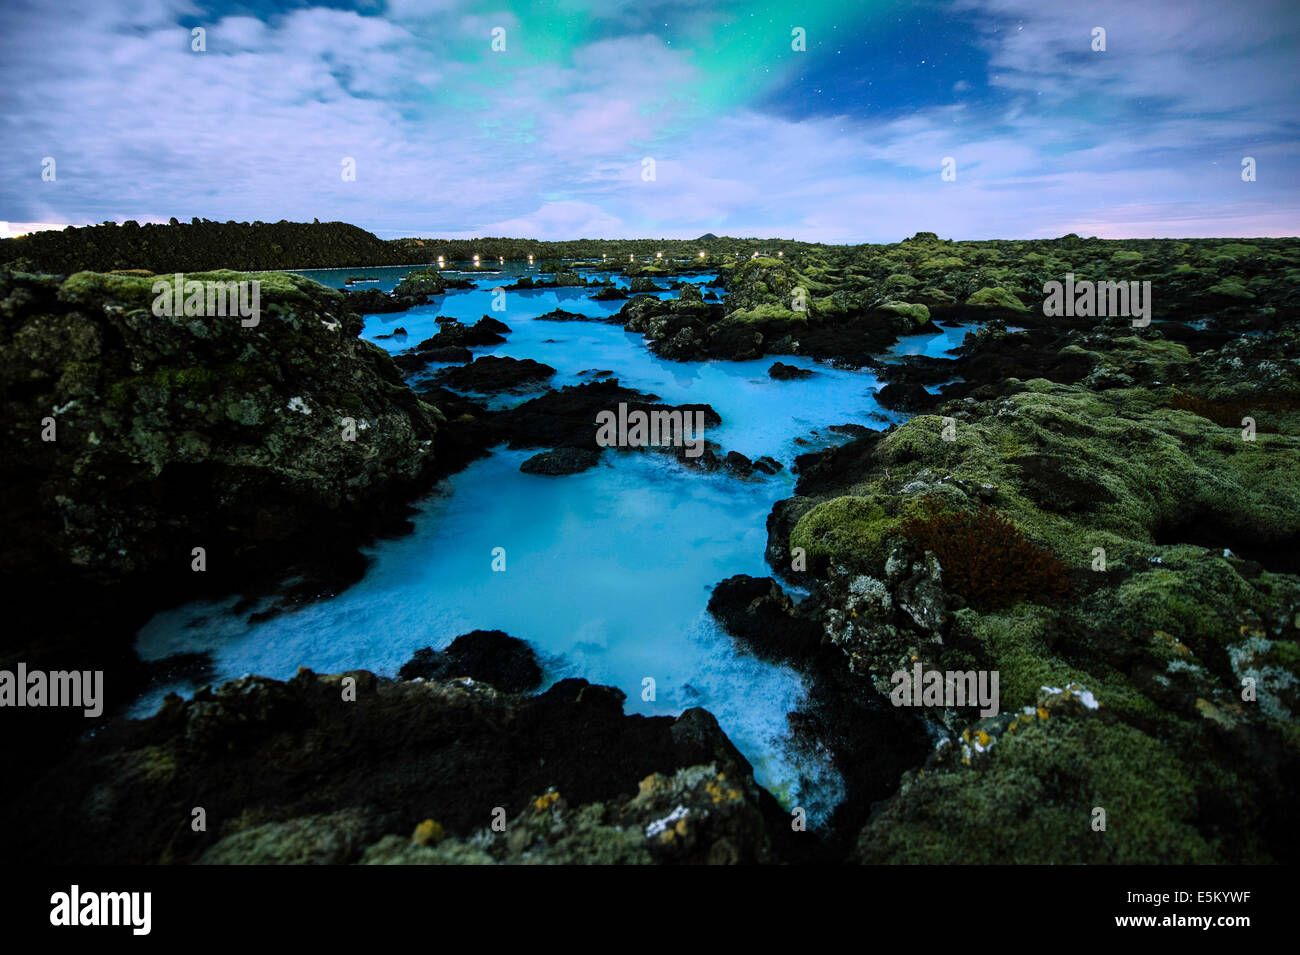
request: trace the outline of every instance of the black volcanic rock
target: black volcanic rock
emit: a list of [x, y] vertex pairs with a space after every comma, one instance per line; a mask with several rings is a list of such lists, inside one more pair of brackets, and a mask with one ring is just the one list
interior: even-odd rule
[[384, 314], [405, 311], [409, 306], [405, 303], [394, 299], [391, 295], [376, 288], [365, 288], [345, 291], [348, 306], [359, 314]]
[[460, 363], [469, 362], [472, 358], [472, 354], [468, 348], [461, 346], [446, 346], [412, 350], [395, 355], [392, 360], [396, 366], [407, 372], [420, 370], [431, 363]]
[[728, 578], [717, 584], [709, 600], [708, 609], [728, 633], [742, 641], [759, 655], [771, 659], [808, 661], [821, 644], [821, 631], [816, 621], [795, 616], [790, 599], [772, 578], [756, 578], [741, 574]]
[[896, 382], [886, 385], [877, 392], [875, 396], [877, 402], [886, 409], [901, 411], [919, 411], [934, 403], [935, 399], [921, 384]]
[[[403, 386], [399, 370], [382, 348], [358, 338], [362, 325], [345, 294], [291, 273], [227, 274], [261, 283], [258, 323], [245, 327], [238, 316], [197, 320], [151, 314], [155, 278], [82, 272], [66, 278], [0, 273], [4, 342], [0, 360], [0, 408], [8, 425], [0, 471], [6, 493], [0, 503], [5, 540], [0, 575], [27, 596], [11, 608], [0, 641], [0, 656], [47, 669], [104, 669], [106, 714], [130, 699], [141, 670], [131, 649], [137, 629], [162, 606], [227, 593], [259, 593], [273, 582], [297, 575], [312, 592], [338, 592], [365, 572], [357, 546], [405, 524], [407, 503], [434, 479], [440, 412]], [[64, 712], [33, 711], [30, 727], [23, 712], [6, 715], [15, 760], [47, 760], [59, 750], [45, 735], [64, 727], [81, 736], [88, 725], [77, 711], [65, 727]], [[56, 420], [55, 441], [41, 441], [42, 421]]]
[[515, 359], [510, 357], [482, 356], [471, 363], [442, 370], [435, 377], [439, 384], [457, 390], [465, 390], [480, 393], [492, 393], [517, 389], [543, 381], [554, 375], [556, 370], [551, 366], [529, 359]]
[[787, 380], [807, 378], [816, 375], [814, 371], [804, 369], [777, 361], [768, 370], [769, 377], [779, 380]]
[[472, 329], [488, 331], [500, 334], [509, 334], [511, 330], [509, 326], [502, 322], [484, 314], [472, 327]]
[[470, 327], [454, 319], [440, 324], [440, 330], [432, 337], [421, 342], [416, 346], [416, 350], [453, 346], [483, 346], [502, 343], [506, 340], [503, 333], [509, 333], [509, 327], [486, 316]]
[[721, 417], [709, 405], [691, 404], [673, 406], [657, 403], [656, 397], [622, 387], [617, 379], [609, 379], [565, 387], [534, 398], [498, 415], [494, 421], [509, 437], [509, 445], [513, 448], [548, 448], [571, 447], [598, 450], [596, 416], [601, 411], [617, 412], [619, 403], [626, 403], [629, 410], [662, 410], [703, 411], [706, 428], [721, 424]]
[[[787, 836], [789, 816], [753, 781], [751, 768], [704, 709], [690, 709], [677, 718], [625, 716], [622, 691], [570, 678], [531, 698], [499, 691], [485, 680], [388, 680], [363, 670], [320, 676], [304, 668], [286, 682], [254, 676], [198, 691], [191, 701], [170, 695], [158, 715], [146, 720], [118, 720], [61, 754], [38, 785], [15, 779], [5, 806], [25, 822], [3, 834], [5, 858], [16, 864], [128, 864], [207, 862], [462, 862], [580, 862], [612, 857], [635, 862], [766, 862]], [[503, 634], [479, 632], [457, 656], [450, 669], [474, 669], [518, 686], [536, 679], [535, 661]], [[471, 838], [492, 821], [496, 806], [506, 811], [512, 838], [479, 845]], [[671, 838], [658, 838], [652, 825], [678, 807], [690, 817]], [[207, 831], [189, 830], [189, 806], [206, 809]], [[560, 845], [543, 838], [558, 817], [566, 834]], [[421, 840], [410, 835], [431, 819]], [[179, 824], [158, 825], [180, 813]], [[414, 669], [430, 664], [422, 653]]]
[[739, 452], [733, 450], [727, 453], [723, 461], [723, 467], [730, 473], [737, 476], [746, 477], [752, 474], [755, 469], [753, 461]]
[[538, 316], [538, 320], [561, 322], [610, 322], [610, 319], [594, 316], [590, 316], [557, 308], [543, 315]]
[[519, 471], [531, 474], [557, 476], [579, 473], [594, 467], [599, 461], [601, 453], [585, 448], [559, 448], [535, 455], [522, 462]]
[[541, 684], [542, 671], [531, 648], [526, 642], [497, 630], [477, 630], [457, 637], [444, 651], [435, 651], [427, 647], [420, 650], [398, 671], [401, 679], [422, 678], [426, 680], [465, 677], [488, 683], [501, 691], [522, 693], [535, 689]]

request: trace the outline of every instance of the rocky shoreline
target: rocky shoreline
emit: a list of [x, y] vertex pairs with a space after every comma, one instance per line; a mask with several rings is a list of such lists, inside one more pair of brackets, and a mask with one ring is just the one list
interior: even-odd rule
[[[599, 464], [593, 413], [622, 401], [637, 409], [715, 412], [706, 406], [669, 406], [602, 373], [586, 384], [549, 389], [549, 365], [472, 355], [511, 333], [500, 321], [444, 322], [438, 334], [394, 358], [358, 337], [379, 291], [337, 292], [288, 273], [191, 273], [197, 280], [259, 279], [266, 314], [258, 325], [151, 314], [151, 275], [0, 273], [7, 576], [30, 598], [16, 606], [2, 662], [109, 672], [109, 707], [85, 739], [86, 720], [31, 710], [7, 713], [24, 782], [3, 796], [9, 857], [34, 862], [1162, 862], [1290, 862], [1298, 855], [1285, 810], [1299, 780], [1300, 349], [1294, 294], [1268, 285], [1298, 264], [1296, 253], [1227, 243], [1169, 244], [1136, 268], [1165, 280], [1166, 295], [1148, 328], [1121, 318], [1047, 318], [1026, 308], [1027, 286], [1072, 256], [1122, 255], [1074, 236], [1020, 255], [1016, 269], [987, 262], [966, 276], [976, 251], [922, 235], [863, 261], [824, 251], [723, 264], [724, 305], [684, 281], [668, 300], [633, 292], [614, 320], [668, 360], [741, 360], [794, 354], [876, 372], [881, 404], [916, 416], [792, 462], [796, 495], [775, 505], [767, 522], [770, 578], [734, 577], [715, 586], [708, 608], [740, 645], [805, 672], [816, 688], [791, 726], [831, 753], [849, 792], [826, 831], [801, 834], [703, 709], [674, 718], [623, 716], [620, 691], [568, 679], [533, 697], [535, 660], [511, 635], [478, 632], [412, 660], [396, 680], [361, 671], [277, 681], [253, 676], [204, 690], [142, 722], [114, 716], [158, 671], [135, 658], [131, 638], [152, 612], [200, 596], [256, 592], [293, 576], [278, 610], [338, 592], [365, 573], [360, 545], [404, 529], [409, 506], [439, 479], [500, 445], [538, 450], [523, 469], [558, 478]], [[909, 669], [999, 672], [1000, 711], [893, 706], [891, 675]], [[982, 324], [953, 358], [876, 359], [890, 343], [956, 319]], [[712, 446], [681, 464], [761, 480], [782, 464]], [[390, 300], [400, 311], [446, 292], [446, 280], [430, 269], [407, 278]], [[543, 394], [499, 411], [469, 396], [539, 388]], [[1089, 829], [1097, 807], [1110, 819], [1106, 834]], [[201, 658], [162, 664], [204, 672]], [[195, 807], [209, 819], [202, 833], [190, 826]], [[772, 377], [801, 378], [777, 360]], [[781, 583], [807, 591], [796, 605]]]
[[[472, 633], [460, 638], [444, 679], [385, 679], [363, 670], [323, 676], [304, 669], [288, 682], [250, 676], [198, 692], [191, 701], [172, 696], [157, 715], [146, 720], [113, 721], [47, 769], [40, 784], [8, 807], [41, 839], [5, 829], [6, 859], [27, 864], [240, 864], [758, 863], [776, 860], [787, 814], [753, 780], [751, 769], [704, 709], [690, 709], [677, 718], [624, 716], [622, 692], [569, 678], [534, 697], [498, 690], [481, 678], [501, 679], [499, 647]], [[524, 644], [515, 664], [537, 668]], [[411, 668], [428, 666], [428, 655], [417, 655]]]

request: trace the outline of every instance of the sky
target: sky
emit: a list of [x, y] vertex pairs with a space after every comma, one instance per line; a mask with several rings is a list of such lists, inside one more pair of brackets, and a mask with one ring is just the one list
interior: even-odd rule
[[[0, 219], [11, 234], [34, 225], [182, 219], [348, 221], [384, 237], [695, 238], [704, 232], [837, 243], [897, 241], [921, 230], [956, 239], [1056, 237], [1070, 232], [1107, 238], [1300, 235], [1300, 4], [1292, 0], [948, 0], [838, 0], [828, 3], [710, 0], [557, 0], [529, 3], [470, 0], [358, 0], [325, 4], [167, 0], [0, 0]], [[1255, 181], [1242, 181], [1243, 158], [1254, 159]]]

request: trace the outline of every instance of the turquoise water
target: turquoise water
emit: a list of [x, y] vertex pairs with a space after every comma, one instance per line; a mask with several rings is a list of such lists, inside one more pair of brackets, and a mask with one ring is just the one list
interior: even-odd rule
[[[300, 665], [325, 673], [360, 667], [391, 676], [421, 646], [445, 647], [457, 635], [475, 629], [499, 629], [529, 642], [542, 658], [547, 684], [572, 675], [623, 689], [628, 713], [675, 715], [692, 706], [705, 706], [754, 766], [757, 779], [788, 806], [801, 805], [817, 822], [842, 798], [842, 783], [824, 752], [802, 750], [792, 742], [786, 719], [808, 692], [804, 680], [790, 668], [759, 661], [720, 630], [705, 610], [712, 585], [736, 573], [764, 576], [765, 519], [775, 501], [793, 494], [792, 456], [847, 439], [825, 430], [829, 424], [893, 421], [872, 399], [878, 383], [870, 373], [834, 369], [801, 357], [780, 360], [818, 371], [813, 378], [782, 383], [766, 376], [773, 359], [736, 363], [674, 363], [655, 358], [640, 338], [615, 325], [537, 320], [556, 307], [588, 314], [614, 314], [622, 303], [590, 302], [585, 292], [506, 293], [505, 311], [492, 311], [492, 289], [502, 277], [485, 276], [486, 288], [446, 294], [436, 304], [402, 313], [367, 317], [364, 336], [372, 339], [400, 324], [408, 330], [407, 342], [378, 341], [393, 352], [435, 333], [439, 314], [473, 321], [485, 313], [512, 326], [507, 343], [474, 352], [532, 358], [556, 367], [555, 386], [583, 381], [583, 370], [612, 370], [622, 383], [674, 402], [708, 402], [724, 420], [706, 435], [729, 450], [776, 456], [788, 469], [760, 483], [689, 470], [660, 455], [604, 452], [600, 466], [581, 474], [557, 478], [522, 474], [518, 465], [533, 452], [499, 449], [445, 481], [419, 506], [412, 534], [371, 547], [372, 565], [361, 582], [331, 599], [256, 624], [232, 610], [238, 599], [190, 604], [155, 616], [138, 634], [137, 649], [147, 661], [199, 650], [211, 651], [218, 681], [253, 672], [279, 678], [291, 677]], [[939, 335], [905, 339], [901, 351], [938, 354], [960, 342], [965, 329], [950, 329]], [[138, 701], [133, 715], [154, 713], [166, 691], [189, 695], [195, 687], [183, 684], [159, 688]], [[505, 571], [492, 570], [494, 548], [505, 549]], [[337, 270], [338, 285], [349, 274], [378, 275], [386, 270]], [[647, 699], [646, 679], [654, 680], [654, 699]], [[384, 281], [391, 288], [404, 269]]]

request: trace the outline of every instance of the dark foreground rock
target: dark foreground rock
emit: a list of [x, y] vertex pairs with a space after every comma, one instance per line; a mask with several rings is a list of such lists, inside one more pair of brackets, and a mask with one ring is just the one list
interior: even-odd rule
[[[195, 282], [259, 282], [259, 313], [256, 317], [157, 315], [153, 276], [78, 273], [67, 278], [0, 273], [0, 408], [4, 414], [0, 471], [6, 491], [0, 509], [6, 539], [0, 573], [26, 596], [12, 607], [0, 638], [0, 659], [46, 670], [104, 670], [105, 718], [133, 697], [152, 675], [132, 651], [135, 631], [155, 612], [177, 602], [238, 592], [253, 597], [291, 577], [297, 582], [275, 595], [281, 607], [349, 587], [366, 569], [358, 545], [407, 528], [408, 504], [436, 480], [440, 411], [408, 390], [386, 352], [359, 338], [362, 323], [345, 294], [292, 274], [217, 272], [185, 276]], [[33, 768], [45, 764], [91, 725], [78, 712], [25, 709], [7, 714], [11, 757]]]
[[[362, 511], [403, 481], [415, 480], [430, 467], [439, 412], [407, 389], [386, 353], [357, 337], [361, 324], [340, 293], [294, 275], [274, 273], [262, 275], [260, 322], [244, 328], [238, 318], [167, 318], [150, 313], [152, 279], [80, 273], [64, 281], [26, 276], [0, 277], [4, 344], [0, 373], [6, 429], [5, 477], [9, 536], [4, 569], [9, 574], [108, 581], [158, 574], [154, 582], [191, 575], [192, 547], [203, 545], [210, 572], [256, 560], [257, 552], [296, 538], [327, 513], [333, 534], [351, 511]], [[209, 273], [247, 281], [245, 274]]]
[[[770, 862], [790, 818], [753, 781], [751, 769], [705, 710], [690, 709], [679, 718], [624, 716], [622, 691], [566, 679], [538, 697], [524, 698], [475, 681], [391, 681], [361, 670], [327, 677], [304, 670], [287, 683], [253, 676], [201, 691], [189, 702], [171, 696], [157, 716], [143, 721], [117, 721], [64, 757], [38, 785], [13, 793], [10, 809], [23, 823], [0, 832], [4, 858], [15, 864], [375, 862]], [[194, 808], [204, 809], [207, 831], [193, 830]]]

